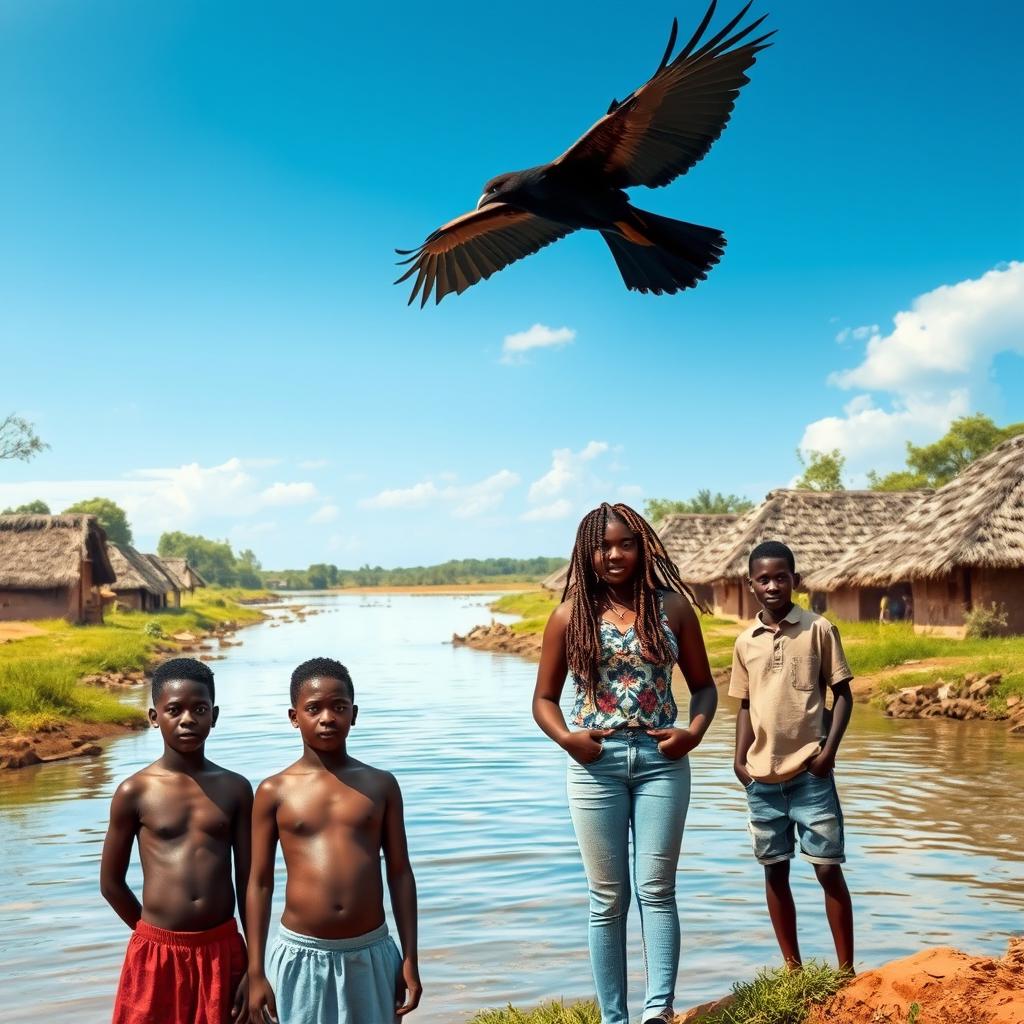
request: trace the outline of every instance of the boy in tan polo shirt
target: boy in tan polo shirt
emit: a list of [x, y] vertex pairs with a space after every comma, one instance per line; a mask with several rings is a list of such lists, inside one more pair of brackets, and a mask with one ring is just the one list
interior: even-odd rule
[[[840, 864], [845, 861], [843, 818], [834, 780], [835, 757], [852, 711], [851, 675], [836, 627], [827, 620], [792, 603], [792, 594], [800, 579], [791, 549], [779, 542], [769, 540], [753, 548], [748, 562], [750, 587], [762, 608], [753, 624], [739, 636], [735, 644], [729, 694], [742, 700], [737, 717], [734, 771], [746, 790], [755, 857], [764, 866], [768, 912], [786, 964], [793, 969], [801, 964], [796, 925], [796, 911], [789, 882], [790, 860], [794, 857], [796, 832], [803, 856], [812, 863], [825, 895], [825, 909], [841, 969], [852, 970], [854, 950], [852, 904]], [[825, 690], [829, 685], [833, 692], [833, 711], [826, 711]]]

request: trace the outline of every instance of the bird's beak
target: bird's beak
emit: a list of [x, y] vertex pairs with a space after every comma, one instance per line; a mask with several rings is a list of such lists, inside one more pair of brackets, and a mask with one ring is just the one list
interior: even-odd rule
[[476, 209], [479, 210], [491, 203], [498, 201], [497, 195], [493, 193], [484, 193], [479, 199], [476, 205]]

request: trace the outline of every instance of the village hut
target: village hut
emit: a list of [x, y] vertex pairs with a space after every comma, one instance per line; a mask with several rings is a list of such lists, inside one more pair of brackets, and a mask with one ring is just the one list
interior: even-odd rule
[[154, 554], [146, 554], [142, 557], [148, 560], [160, 578], [164, 581], [166, 602], [176, 608], [181, 607], [181, 588], [176, 577], [164, 563], [160, 557]]
[[180, 591], [186, 591], [191, 595], [196, 588], [207, 587], [208, 583], [195, 567], [185, 558], [163, 557], [160, 562], [176, 581]]
[[977, 608], [1005, 610], [1006, 622], [999, 632], [1024, 634], [1024, 435], [1017, 435], [969, 465], [961, 474], [911, 508], [901, 520], [864, 543], [828, 569], [813, 573], [813, 585], [831, 593], [850, 587], [886, 587], [899, 580], [911, 580], [915, 630], [962, 635], [968, 613]]
[[43, 618], [64, 618], [73, 623], [102, 622], [102, 603], [96, 587], [114, 582], [115, 573], [107, 556], [106, 537], [95, 516], [83, 514], [0, 516], [0, 620], [21, 620]]
[[696, 582], [693, 578], [693, 569], [702, 555], [736, 523], [739, 517], [733, 514], [673, 514], [667, 516], [657, 524], [657, 532], [669, 556], [678, 568], [681, 579], [691, 587], [700, 605], [708, 608], [712, 607], [714, 598], [712, 586], [705, 582]]
[[146, 556], [140, 553], [132, 545], [107, 542], [108, 557], [116, 575], [116, 580], [110, 587], [120, 605], [131, 610], [143, 611], [158, 610], [166, 606], [167, 579], [158, 573]]
[[[755, 545], [767, 539], [785, 542], [794, 552], [797, 570], [805, 579], [834, 565], [856, 546], [872, 538], [898, 520], [928, 492], [831, 491], [825, 492], [797, 489], [780, 489], [770, 492], [762, 504], [737, 519], [703, 554], [694, 558], [687, 568], [688, 582], [712, 586], [714, 614], [751, 620], [759, 609], [747, 582], [748, 555]], [[810, 588], [812, 605], [817, 611], [831, 610], [838, 618], [859, 619], [876, 617], [886, 586], [849, 585], [832, 591], [826, 596]]]
[[541, 586], [545, 589], [561, 595], [564, 590], [568, 576], [569, 563], [552, 573], [542, 581]]

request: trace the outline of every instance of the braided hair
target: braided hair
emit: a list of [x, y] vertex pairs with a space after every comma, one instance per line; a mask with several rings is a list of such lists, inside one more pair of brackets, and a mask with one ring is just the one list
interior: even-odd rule
[[655, 531], [641, 515], [627, 505], [602, 503], [599, 507], [587, 513], [579, 524], [562, 598], [573, 601], [565, 638], [568, 667], [574, 676], [585, 684], [589, 698], [593, 701], [599, 677], [601, 602], [606, 595], [606, 587], [593, 566], [593, 553], [602, 546], [606, 528], [610, 520], [617, 520], [633, 533], [638, 543], [638, 558], [633, 577], [636, 620], [634, 628], [644, 658], [651, 663], [663, 663], [672, 657], [661, 623], [658, 589], [669, 590], [685, 595], [694, 606], [706, 611], [687, 584], [682, 581], [678, 570]]

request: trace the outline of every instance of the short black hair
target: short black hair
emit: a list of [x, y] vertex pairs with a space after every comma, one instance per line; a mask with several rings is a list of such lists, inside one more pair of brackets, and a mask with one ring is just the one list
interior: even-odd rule
[[215, 689], [213, 672], [207, 665], [193, 658], [174, 658], [161, 663], [153, 673], [151, 680], [151, 689], [152, 701], [155, 706], [161, 695], [165, 684], [170, 681], [182, 679], [196, 682], [207, 687], [211, 704], [215, 703]]
[[795, 560], [792, 550], [782, 542], [769, 540], [760, 543], [753, 548], [748, 559], [748, 573], [756, 560], [776, 558], [786, 560], [790, 572], [795, 572]]
[[346, 667], [334, 659], [323, 657], [317, 657], [302, 663], [292, 673], [290, 685], [290, 697], [292, 708], [297, 705], [299, 694], [302, 684], [313, 678], [331, 678], [336, 679], [346, 684], [351, 700], [355, 699], [354, 688], [351, 677]]

